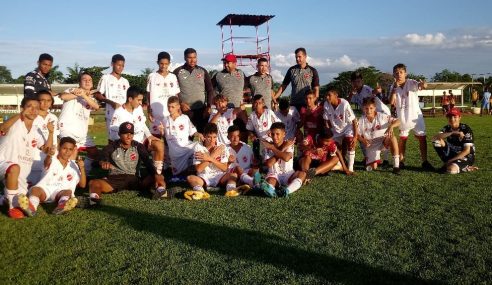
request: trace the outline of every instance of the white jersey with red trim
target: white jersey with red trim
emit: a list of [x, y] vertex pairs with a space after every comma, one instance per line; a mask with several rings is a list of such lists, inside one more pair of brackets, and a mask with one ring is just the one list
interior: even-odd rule
[[71, 160], [70, 159], [66, 167], [64, 167], [59, 160], [55, 157], [52, 161], [50, 166], [48, 170], [44, 171], [41, 180], [35, 185], [47, 191], [75, 190], [77, 185], [81, 179], [81, 173], [75, 161]]
[[[88, 133], [88, 127], [89, 123], [90, 113], [93, 109], [87, 102], [83, 97], [77, 97], [73, 99], [63, 102], [61, 113], [59, 117], [58, 124], [60, 131], [60, 137], [70, 136], [71, 137], [78, 141], [86, 137]], [[71, 93], [74, 88], [70, 88], [66, 90], [65, 89], [65, 93]], [[92, 101], [96, 101], [95, 99], [91, 97]]]
[[280, 122], [280, 120], [271, 109], [264, 109], [263, 113], [259, 118], [256, 112], [252, 112], [249, 117], [247, 122], [246, 129], [253, 132], [259, 138], [268, 138], [268, 133], [272, 124], [276, 122]]
[[[410, 129], [416, 125], [417, 118], [422, 114], [419, 104], [419, 98], [417, 93], [419, 89], [417, 80], [407, 79], [403, 87], [396, 87], [396, 108], [397, 116], [400, 121], [400, 129]], [[394, 88], [394, 84], [390, 90], [390, 94], [392, 94]]]
[[361, 110], [363, 110], [363, 101], [365, 98], [374, 97], [375, 99], [376, 107], [376, 111], [378, 112], [382, 112], [386, 114], [390, 115], [391, 113], [390, 109], [377, 97], [372, 94], [373, 90], [372, 88], [364, 84], [360, 92], [356, 93], [351, 99], [351, 103], [354, 103], [358, 105]]
[[383, 113], [377, 112], [375, 116], [371, 122], [364, 114], [358, 121], [359, 134], [368, 140], [372, 140], [378, 138], [384, 137], [386, 131], [394, 120], [391, 116]]
[[280, 110], [274, 112], [278, 119], [285, 124], [286, 130], [286, 134], [285, 138], [290, 139], [294, 138], [297, 130], [297, 125], [300, 121], [300, 115], [296, 108], [290, 105], [287, 115], [284, 116]]
[[235, 157], [235, 163], [240, 166], [243, 170], [251, 168], [251, 167], [253, 160], [253, 153], [252, 149], [249, 145], [242, 142], [241, 143], [240, 141], [241, 147], [237, 153], [230, 144], [228, 147], [229, 153]]
[[[225, 171], [220, 170], [218, 167], [211, 163], [209, 163], [209, 165], [201, 172], [197, 173], [197, 175], [207, 177], [207, 178], [216, 176], [225, 173]], [[217, 142], [217, 147], [222, 146], [220, 145], [224, 146], [224, 149], [221, 155], [213, 158], [223, 163], [228, 163], [229, 159], [229, 151], [227, 147], [223, 144], [219, 142]], [[194, 153], [199, 152], [206, 153], [210, 154], [210, 153], [206, 147], [202, 144], [201, 143], [197, 143], [194, 148]], [[194, 155], [193, 160], [193, 165], [197, 165], [203, 162], [201, 160], [197, 160]]]
[[352, 123], [356, 118], [350, 105], [348, 101], [342, 98], [338, 98], [338, 107], [332, 107], [334, 106], [325, 100], [324, 107], [323, 120], [330, 121], [332, 128], [331, 128], [335, 137], [339, 136], [345, 133], [352, 128]]
[[[54, 127], [53, 140], [53, 147], [57, 147], [57, 139], [60, 133], [58, 126], [58, 117], [52, 113], [48, 113], [46, 117], [38, 116], [39, 120], [35, 120], [35, 123], [38, 124], [38, 131], [41, 135], [42, 141], [39, 142], [39, 146], [42, 146], [46, 144], [49, 136], [49, 131], [47, 127], [49, 122], [53, 122]], [[32, 170], [42, 170], [44, 167], [44, 159], [46, 158], [46, 154], [42, 152], [38, 147], [33, 152], [33, 161]]]
[[192, 143], [189, 138], [195, 134], [197, 130], [187, 115], [183, 114], [174, 119], [170, 116], [166, 116], [163, 121], [164, 131], [164, 135], [167, 143], [169, 147], [169, 151], [172, 152], [177, 149], [188, 146]]
[[124, 105], [116, 109], [111, 120], [110, 127], [110, 139], [114, 141], [120, 139], [118, 134], [120, 125], [125, 122], [129, 122], [134, 124], [134, 136], [133, 140], [143, 143], [145, 139], [151, 135], [150, 131], [145, 123], [146, 119], [144, 114], [143, 109], [140, 105], [132, 111], [134, 112], [130, 112], [124, 108]]
[[[111, 74], [104, 74], [101, 78], [98, 84], [97, 90], [102, 94], [108, 99], [117, 103], [121, 105], [125, 103], [127, 95], [127, 90], [130, 86], [128, 80], [122, 77], [118, 78]], [[114, 110], [108, 103], [106, 106], [106, 115], [111, 114]]]
[[[174, 74], [170, 72], [165, 76], [162, 75], [157, 72], [154, 72], [148, 75], [146, 91], [149, 92], [149, 101], [150, 107], [152, 111], [152, 116], [159, 121], [169, 114], [167, 106], [168, 98], [172, 96], [175, 96], [180, 93], [180, 90], [177, 78]], [[152, 132], [158, 133], [158, 124], [156, 124], [156, 119], [151, 125]]]
[[[293, 171], [294, 171], [293, 165], [293, 161], [294, 147], [292, 144], [285, 152], [288, 153], [292, 153], [292, 157], [289, 161], [285, 161], [281, 159], [277, 159], [273, 166], [268, 169], [268, 174], [275, 174], [279, 175], [289, 173]], [[266, 161], [272, 157], [274, 156], [274, 152], [265, 148], [264, 151], [264, 161]]]
[[[217, 125], [218, 131], [218, 141], [226, 145], [230, 143], [229, 139], [228, 138], [228, 128], [233, 125], [233, 121], [236, 119], [236, 115], [234, 113], [234, 109], [230, 108], [232, 109], [227, 109], [225, 113], [221, 114], [215, 124]], [[209, 118], [209, 122], [211, 121], [214, 116], [218, 113], [218, 109], [213, 109], [213, 110]]]

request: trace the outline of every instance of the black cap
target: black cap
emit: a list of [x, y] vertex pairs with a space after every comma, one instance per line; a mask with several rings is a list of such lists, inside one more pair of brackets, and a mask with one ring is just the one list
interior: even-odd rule
[[134, 125], [132, 123], [128, 122], [123, 122], [119, 127], [119, 135], [129, 133], [134, 134]]

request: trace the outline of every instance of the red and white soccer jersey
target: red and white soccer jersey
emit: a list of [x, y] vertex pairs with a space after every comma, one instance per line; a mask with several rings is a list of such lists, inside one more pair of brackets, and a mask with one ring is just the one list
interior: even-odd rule
[[247, 122], [246, 129], [253, 132], [259, 138], [268, 138], [268, 133], [272, 124], [276, 122], [280, 122], [280, 119], [276, 116], [274, 112], [269, 109], [264, 109], [263, 113], [259, 118], [256, 113], [257, 112], [252, 112], [249, 117]]
[[358, 121], [359, 134], [363, 137], [369, 142], [369, 146], [366, 146], [366, 153], [365, 151], [367, 165], [379, 160], [381, 150], [385, 148], [384, 144], [385, 134], [386, 131], [394, 120], [392, 117], [386, 114], [377, 112], [375, 117], [371, 123], [364, 114]]
[[326, 102], [324, 104], [324, 108], [323, 119], [330, 122], [332, 126], [331, 130], [332, 130], [334, 138], [341, 137], [353, 137], [353, 132], [352, 123], [356, 118], [350, 105], [349, 102], [342, 98], [338, 98], [338, 105], [335, 109], [330, 103]]
[[[396, 87], [396, 108], [397, 116], [400, 121], [400, 136], [408, 136], [409, 131], [413, 129], [416, 135], [421, 136], [425, 135], [425, 125], [422, 113], [419, 104], [419, 98], [417, 93], [419, 89], [417, 80], [407, 79], [403, 87]], [[393, 92], [394, 86], [391, 87], [390, 94], [394, 93]]]
[[286, 130], [286, 134], [285, 138], [289, 140], [295, 137], [297, 128], [297, 125], [300, 121], [300, 115], [296, 108], [290, 105], [288, 113], [285, 117], [280, 110], [274, 112], [278, 119], [285, 124]]
[[[226, 172], [223, 171], [213, 164], [211, 163], [201, 172], [197, 173], [198, 176], [202, 178], [205, 182], [207, 186], [213, 187], [217, 186], [220, 179]], [[229, 152], [228, 148], [223, 144], [217, 141], [217, 147], [224, 145], [224, 150], [221, 155], [213, 158], [223, 163], [227, 163], [229, 159]], [[200, 143], [196, 143], [194, 148], [194, 152], [209, 153], [208, 149]], [[198, 160], [193, 156], [193, 165], [197, 165], [203, 162]]]
[[241, 147], [237, 153], [230, 145], [228, 147], [229, 153], [235, 157], [235, 162], [230, 166], [239, 166], [246, 172], [250, 169], [253, 161], [253, 153], [252, 149], [249, 145], [242, 142], [240, 142], [241, 146]]
[[389, 108], [377, 97], [372, 94], [373, 90], [372, 88], [364, 84], [361, 90], [361, 91], [354, 95], [351, 99], [351, 103], [354, 103], [358, 105], [361, 110], [363, 110], [363, 100], [366, 98], [372, 97], [374, 96], [376, 105], [376, 111], [379, 112], [385, 113], [389, 115], [391, 114], [391, 112]]
[[38, 116], [35, 120], [30, 130], [27, 129], [22, 119], [18, 119], [10, 128], [5, 136], [0, 136], [0, 160], [2, 167], [0, 174], [0, 180], [5, 179], [5, 171], [8, 169], [9, 165], [18, 164], [20, 168], [20, 172], [18, 180], [18, 188], [20, 192], [26, 194], [28, 187], [27, 178], [31, 170], [35, 149], [40, 148], [42, 145], [43, 138], [38, 128], [39, 125], [42, 125], [42, 119]]
[[180, 93], [180, 89], [178, 83], [177, 77], [172, 73], [168, 73], [165, 77], [157, 72], [154, 72], [148, 75], [146, 91], [149, 92], [150, 102], [150, 106], [152, 110], [152, 114], [155, 120], [151, 123], [151, 127], [152, 133], [156, 134], [159, 133], [158, 124], [155, 122], [162, 120], [164, 117], [169, 115], [167, 106], [168, 98], [172, 96], [175, 96]]
[[170, 116], [166, 116], [162, 122], [164, 127], [164, 134], [168, 148], [167, 153], [170, 159], [173, 174], [177, 175], [185, 170], [192, 165], [192, 160], [194, 152], [195, 143], [188, 138], [192, 136], [198, 131], [192, 123], [188, 116], [183, 114], [173, 120]]
[[118, 134], [120, 125], [125, 122], [130, 122], [134, 124], [134, 136], [133, 140], [143, 143], [145, 139], [152, 135], [151, 134], [150, 131], [145, 123], [146, 119], [141, 105], [134, 109], [132, 113], [125, 109], [123, 105], [117, 109], [115, 111], [111, 120], [110, 127], [110, 134], [109, 138], [114, 141], [120, 139]]
[[[323, 145], [317, 142], [315, 142], [311, 136], [307, 136], [303, 141], [303, 146], [305, 147], [305, 151], [303, 153], [304, 156], [307, 156], [314, 160], [318, 160], [322, 162], [326, 161], [330, 157], [336, 156], [337, 148], [336, 142], [333, 140], [329, 140], [329, 143], [327, 145]], [[318, 151], [319, 148], [322, 151]]]
[[302, 107], [300, 113], [300, 118], [303, 123], [304, 135], [305, 137], [310, 136], [314, 139], [318, 134], [320, 134], [324, 127], [323, 114], [323, 106], [319, 105], [313, 110], [308, 110], [307, 107]]
[[[232, 109], [227, 109], [227, 111], [219, 117], [216, 123], [216, 124], [218, 128], [218, 141], [226, 145], [230, 143], [230, 142], [227, 136], [228, 136], [228, 128], [233, 125], [233, 121], [236, 119], [236, 115], [234, 113], [234, 109], [230, 108]], [[215, 115], [216, 115], [218, 111], [214, 108], [210, 116], [209, 121], [210, 122]]]
[[[275, 162], [273, 166], [269, 167], [268, 172], [265, 178], [274, 178], [282, 185], [287, 185], [289, 179], [295, 172], [293, 166], [293, 162], [294, 146], [292, 145], [284, 152], [288, 153], [292, 153], [292, 158], [288, 161], [286, 161], [279, 159]], [[264, 149], [264, 162], [274, 156], [274, 152], [268, 149]]]
[[77, 185], [81, 178], [81, 173], [77, 165], [74, 160], [70, 160], [65, 168], [55, 156], [48, 170], [44, 171], [43, 175], [41, 179], [34, 187], [40, 187], [45, 193], [47, 198], [46, 202], [51, 202], [55, 201], [56, 196], [60, 191], [67, 190], [71, 190], [73, 196]]
[[[61, 113], [59, 117], [58, 124], [60, 132], [60, 137], [71, 137], [76, 140], [77, 146], [79, 148], [92, 147], [96, 145], [88, 135], [88, 129], [90, 113], [93, 110], [86, 100], [82, 97], [78, 97], [63, 103]], [[70, 93], [74, 89], [72, 88], [65, 90], [65, 93]], [[90, 98], [94, 101], [97, 101], [93, 98]]]
[[[111, 74], [104, 74], [101, 78], [98, 84], [97, 90], [102, 94], [108, 99], [113, 101], [121, 105], [125, 103], [126, 101], [127, 90], [130, 86], [128, 80], [122, 77], [117, 78]], [[106, 126], [109, 134], [109, 129], [110, 124], [114, 111], [114, 109], [108, 104], [106, 104]]]

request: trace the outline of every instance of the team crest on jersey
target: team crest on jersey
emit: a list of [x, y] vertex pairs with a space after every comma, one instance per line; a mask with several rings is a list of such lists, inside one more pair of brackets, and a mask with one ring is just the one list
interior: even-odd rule
[[182, 125], [179, 125], [179, 128], [181, 131], [184, 130], [184, 125], [180, 124]]
[[307, 74], [304, 74], [304, 77], [305, 79], [309, 79], [311, 75], [309, 73], [305, 73]]
[[247, 162], [247, 157], [245, 156], [243, 156], [243, 162], [247, 163], [245, 162]]
[[32, 147], [36, 147], [37, 143], [37, 142], [34, 138], [31, 142]]
[[134, 161], [136, 160], [136, 156], [137, 157], [135, 152], [132, 152], [129, 157], [130, 157], [131, 160]]
[[266, 129], [267, 125], [267, 122], [265, 122], [267, 121], [263, 122], [263, 127], [265, 127]]
[[126, 85], [123, 85], [123, 90], [126, 90]]
[[238, 71], [235, 76], [236, 76], [236, 78], [240, 79], [241, 77], [241, 75]]
[[163, 83], [163, 87], [167, 87], [167, 83]]
[[47, 129], [47, 125], [45, 123], [43, 126], [44, 131], [45, 130]]
[[215, 158], [218, 162], [219, 161], [221, 160], [221, 157], [219, 156]]
[[87, 105], [85, 105], [85, 107], [88, 111], [90, 108], [90, 107], [87, 103]]
[[271, 83], [270, 79], [267, 79], [266, 82], [266, 84], [271, 84]]
[[71, 174], [67, 174], [67, 180], [70, 181], [74, 178], [73, 177]]
[[201, 79], [203, 76], [203, 74], [199, 73], [195, 75], [197, 76], [196, 77], [197, 79]]
[[172, 82], [170, 82], [170, 86], [171, 88], [174, 87], [174, 83]]

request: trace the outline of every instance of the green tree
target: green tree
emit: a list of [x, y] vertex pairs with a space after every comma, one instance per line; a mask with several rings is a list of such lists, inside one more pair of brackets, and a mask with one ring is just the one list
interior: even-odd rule
[[70, 84], [74, 84], [78, 83], [78, 77], [80, 73], [83, 69], [78, 63], [75, 63], [73, 67], [67, 67], [67, 69], [68, 73], [64, 83]]
[[408, 73], [407, 76], [407, 78], [419, 81], [419, 80], [426, 81], [427, 81], [426, 77], [423, 75], [419, 75], [411, 73]]
[[440, 72], [436, 73], [435, 74], [431, 79], [434, 82], [462, 82], [462, 75], [459, 73], [455, 71], [451, 71], [447, 69], [445, 69]]
[[12, 75], [10, 70], [5, 66], [0, 66], [0, 83], [12, 83], [13, 81]]
[[59, 70], [59, 65], [55, 65], [50, 71], [48, 79], [49, 83], [51, 84], [55, 82], [59, 83], [63, 83], [65, 78], [64, 77], [63, 73]]
[[141, 71], [141, 76], [145, 76], [143, 77], [148, 78], [148, 75], [152, 73], [155, 70], [151, 68], [146, 67], [148, 68], [146, 68], [142, 70]]
[[109, 66], [104, 67], [98, 66], [91, 66], [93, 67], [84, 68], [84, 72], [85, 71], [91, 75], [93, 80], [94, 88], [96, 88], [100, 80], [103, 75], [103, 71], [109, 68]]

